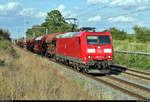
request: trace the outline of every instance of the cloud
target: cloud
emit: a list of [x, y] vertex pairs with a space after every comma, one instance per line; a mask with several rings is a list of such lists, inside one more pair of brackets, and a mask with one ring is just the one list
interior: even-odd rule
[[119, 16], [117, 17], [109, 18], [108, 21], [113, 22], [131, 22], [135, 21], [135, 19], [131, 17]]
[[61, 6], [60, 4], [58, 8], [57, 8], [59, 11], [63, 11], [65, 8], [65, 6], [61, 4]]
[[45, 18], [47, 15], [48, 14], [44, 12], [40, 12], [36, 14], [35, 17], [38, 18]]
[[103, 3], [108, 3], [110, 1], [108, 0], [87, 0], [87, 4], [90, 5], [95, 5]]
[[22, 5], [18, 2], [8, 2], [8, 3], [4, 5], [0, 5], [0, 16], [9, 16], [9, 17], [13, 15], [14, 16], [16, 17], [20, 15], [21, 16], [29, 16], [37, 18], [42, 18], [46, 16], [46, 13], [35, 10], [37, 9], [31, 8], [24, 8], [20, 6]]
[[39, 12], [34, 8], [23, 8], [19, 13], [19, 15], [24, 16], [28, 16], [36, 18], [40, 18], [38, 19], [42, 18], [45, 18], [47, 14], [44, 12], [39, 11]]
[[20, 7], [20, 3], [16, 2], [10, 2], [5, 5], [0, 5], [0, 15], [8, 15], [14, 13], [18, 11]]
[[145, 9], [150, 8], [150, 0], [114, 0], [107, 5], [110, 7], [120, 7], [126, 9], [135, 9], [136, 11], [140, 10], [144, 10]]
[[129, 10], [133, 10], [138, 11], [148, 9], [150, 8], [150, 0], [87, 0], [87, 4], [90, 5], [95, 5], [104, 4], [108, 6], [106, 7], [112, 7], [110, 8], [118, 7]]
[[78, 10], [82, 10], [83, 8], [75, 6], [74, 8], [73, 6], [73, 9]]
[[24, 8], [18, 13], [22, 16], [31, 16], [35, 14], [35, 9], [33, 8]]
[[96, 17], [92, 17], [87, 20], [90, 22], [94, 22], [101, 21], [101, 17], [99, 16], [94, 16]]
[[66, 10], [64, 5], [62, 4], [58, 6], [57, 10], [59, 10], [62, 14], [64, 17], [70, 17], [68, 18], [75, 17], [78, 15], [69, 10]]

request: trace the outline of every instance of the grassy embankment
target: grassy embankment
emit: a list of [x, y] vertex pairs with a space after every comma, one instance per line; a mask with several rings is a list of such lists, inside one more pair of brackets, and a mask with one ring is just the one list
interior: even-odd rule
[[[118, 53], [114, 53], [114, 62], [121, 65], [124, 65], [131, 68], [136, 68], [146, 70], [146, 69], [150, 69], [150, 56], [139, 55], [123, 54]], [[135, 52], [133, 51], [140, 52], [146, 52], [150, 53], [150, 43], [148, 42], [144, 43], [138, 42], [133, 38], [132, 41], [126, 40], [113, 40], [114, 50], [120, 50], [131, 51]]]
[[[93, 99], [93, 98], [84, 91], [62, 72], [57, 69], [51, 64], [49, 60], [45, 59], [44, 59], [33, 54], [25, 51], [24, 50], [14, 46], [15, 50], [13, 48], [9, 42], [7, 41], [0, 41], [0, 69], [0, 100], [30, 100], [34, 99], [39, 100], [49, 100], [47, 99], [53, 100], [57, 100], [57, 99], [61, 100], [68, 99], [72, 100], [89, 99]], [[19, 56], [15, 53], [18, 52]], [[94, 99], [95, 99], [99, 99], [95, 97]]]

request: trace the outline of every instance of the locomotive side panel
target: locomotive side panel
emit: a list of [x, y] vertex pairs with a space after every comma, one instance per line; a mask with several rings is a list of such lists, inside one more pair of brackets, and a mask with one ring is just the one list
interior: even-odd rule
[[57, 47], [57, 48], [56, 52], [59, 58], [60, 56], [63, 57], [65, 59], [70, 60], [68, 61], [73, 61], [79, 63], [81, 63], [82, 59], [81, 52], [81, 45], [79, 43], [79, 37], [75, 37], [71, 38], [61, 38], [57, 39], [57, 45], [56, 43]]

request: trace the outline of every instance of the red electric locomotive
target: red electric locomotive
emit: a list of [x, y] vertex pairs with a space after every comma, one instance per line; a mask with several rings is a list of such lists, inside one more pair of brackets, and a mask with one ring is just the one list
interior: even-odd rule
[[67, 63], [67, 64], [76, 68], [81, 71], [86, 72], [88, 72], [88, 70], [97, 69], [101, 71], [102, 72], [106, 73], [111, 70], [109, 66], [112, 64], [113, 57], [113, 53], [112, 40], [111, 36], [109, 32], [85, 32], [81, 31], [79, 32], [70, 32], [63, 34], [57, 36], [56, 43], [56, 60], [61, 61], [59, 62]]

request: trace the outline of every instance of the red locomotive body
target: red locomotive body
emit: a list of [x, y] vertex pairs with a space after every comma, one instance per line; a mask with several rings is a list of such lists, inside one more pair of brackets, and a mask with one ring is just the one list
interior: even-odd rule
[[57, 60], [64, 61], [69, 64], [72, 63], [74, 67], [75, 66], [79, 68], [77, 69], [85, 69], [85, 71], [89, 70], [90, 69], [97, 69], [101, 70], [103, 69], [107, 69], [111, 68], [109, 66], [111, 63], [113, 59], [113, 53], [112, 40], [111, 36], [109, 32], [84, 32], [80, 31], [82, 32], [71, 32], [60, 35], [57, 36], [57, 40], [56, 47], [57, 47], [56, 52]]

